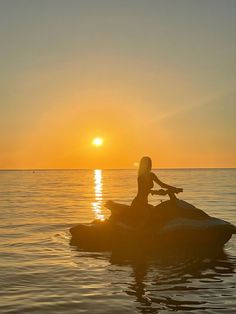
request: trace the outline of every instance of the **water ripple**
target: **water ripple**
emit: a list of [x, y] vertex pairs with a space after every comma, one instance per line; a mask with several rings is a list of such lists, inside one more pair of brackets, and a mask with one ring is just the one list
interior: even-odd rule
[[[69, 228], [78, 222], [88, 222], [94, 219], [96, 213], [91, 204], [99, 201], [99, 214], [108, 216], [110, 212], [102, 207], [102, 200], [111, 199], [129, 204], [136, 191], [136, 173], [130, 170], [112, 171], [107, 170], [100, 173], [99, 181], [103, 189], [98, 190], [94, 184], [94, 173], [90, 171], [78, 171], [40, 171], [33, 173], [28, 171], [14, 172], [0, 172], [0, 307], [0, 313], [109, 313], [168, 313], [174, 311], [181, 313], [233, 313], [236, 309], [235, 293], [236, 281], [235, 269], [236, 265], [236, 239], [234, 235], [223, 251], [191, 254], [185, 251], [157, 252], [153, 255], [147, 256], [140, 252], [136, 255], [118, 252], [85, 252], [70, 245]], [[160, 170], [158, 174], [164, 181], [184, 187], [184, 199], [205, 210], [210, 214], [236, 223], [235, 206], [236, 170], [193, 170]], [[160, 200], [152, 198], [151, 202], [156, 203]]]

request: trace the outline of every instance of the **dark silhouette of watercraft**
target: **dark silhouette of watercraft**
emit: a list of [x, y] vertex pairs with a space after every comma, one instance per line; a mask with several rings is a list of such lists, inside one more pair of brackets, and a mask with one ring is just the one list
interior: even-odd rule
[[204, 248], [221, 248], [236, 232], [236, 227], [232, 224], [221, 219], [209, 216], [208, 214], [192, 205], [182, 200], [176, 199], [175, 201], [171, 200], [165, 201], [156, 206], [150, 207], [150, 214], [148, 219], [143, 226], [132, 224], [131, 206], [108, 201], [105, 206], [111, 210], [111, 216], [106, 221], [100, 221], [96, 220], [87, 224], [79, 224], [70, 228], [71, 238], [71, 244], [76, 245], [84, 249], [101, 250], [112, 250], [116, 248], [126, 249], [130, 250], [134, 249], [139, 250], [139, 249], [152, 250], [178, 247], [183, 248]]

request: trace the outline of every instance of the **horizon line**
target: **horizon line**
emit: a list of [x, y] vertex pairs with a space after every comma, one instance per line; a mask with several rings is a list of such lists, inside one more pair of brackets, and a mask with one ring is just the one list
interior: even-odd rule
[[[137, 170], [137, 168], [9, 168], [3, 169], [5, 168], [1, 169], [0, 170], [1, 171], [66, 171], [85, 170]], [[236, 169], [236, 167], [161, 167], [155, 168], [154, 166], [153, 170], [198, 170], [211, 169], [215, 170], [219, 169]]]

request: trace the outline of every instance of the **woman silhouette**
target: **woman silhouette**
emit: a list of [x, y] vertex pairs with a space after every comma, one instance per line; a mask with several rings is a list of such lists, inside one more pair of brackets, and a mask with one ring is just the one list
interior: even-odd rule
[[[168, 194], [171, 200], [176, 200], [175, 193], [183, 192], [183, 189], [174, 187], [166, 184], [159, 180], [157, 176], [152, 172], [151, 173], [152, 167], [152, 162], [150, 157], [144, 156], [141, 160], [139, 165], [137, 182], [138, 180], [138, 190], [137, 195], [134, 199], [131, 204], [131, 208], [135, 210], [135, 215], [141, 216], [145, 215], [145, 210], [153, 206], [148, 203], [148, 194], [164, 195]], [[160, 186], [166, 190], [161, 189], [159, 190], [152, 190], [155, 182]]]

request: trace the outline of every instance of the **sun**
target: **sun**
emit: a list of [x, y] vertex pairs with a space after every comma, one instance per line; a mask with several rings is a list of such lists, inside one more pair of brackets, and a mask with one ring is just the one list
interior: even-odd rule
[[103, 138], [99, 137], [97, 137], [92, 140], [92, 144], [97, 147], [102, 146], [104, 141]]

